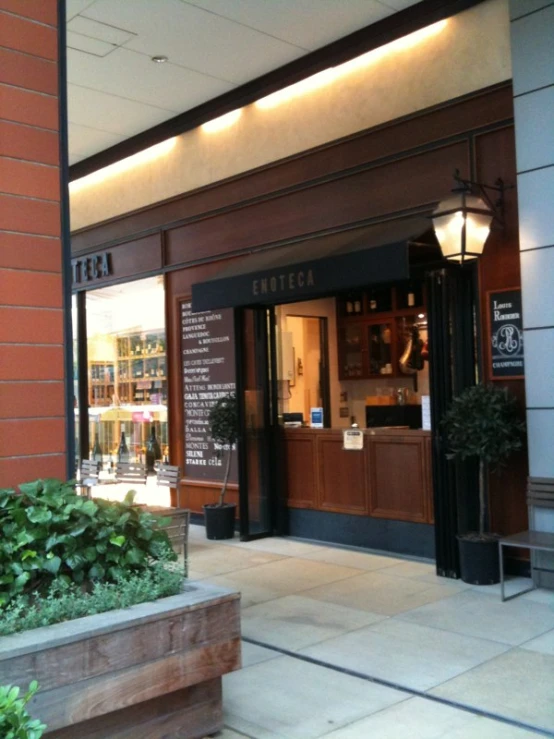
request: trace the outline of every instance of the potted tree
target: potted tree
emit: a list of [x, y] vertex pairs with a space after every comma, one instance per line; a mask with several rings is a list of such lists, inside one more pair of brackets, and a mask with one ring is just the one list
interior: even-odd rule
[[464, 582], [475, 584], [490, 584], [499, 582], [498, 535], [485, 530], [485, 518], [487, 507], [487, 471], [493, 471], [503, 464], [513, 452], [521, 449], [525, 425], [518, 415], [516, 399], [508, 394], [506, 389], [480, 383], [466, 389], [454, 399], [443, 420], [450, 452], [449, 457], [464, 460], [474, 458], [479, 461], [479, 532], [465, 532], [458, 536], [460, 559], [461, 577]]
[[211, 437], [215, 445], [215, 452], [218, 457], [226, 457], [225, 471], [219, 498], [217, 503], [204, 505], [207, 538], [216, 540], [233, 538], [236, 507], [235, 503], [227, 503], [225, 499], [234, 449], [238, 438], [238, 411], [236, 397], [233, 393], [219, 399], [210, 410], [209, 423]]

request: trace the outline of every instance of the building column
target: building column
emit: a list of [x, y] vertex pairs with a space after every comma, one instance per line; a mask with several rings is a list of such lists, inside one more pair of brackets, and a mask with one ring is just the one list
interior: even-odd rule
[[[511, 32], [520, 234], [520, 251], [523, 309], [529, 462], [530, 477], [550, 479], [554, 483], [554, 134], [554, 2], [546, 0], [510, 0]], [[530, 528], [554, 532], [554, 507], [530, 505]], [[541, 576], [542, 584], [554, 584], [554, 576]]]
[[42, 477], [66, 477], [66, 423], [64, 284], [62, 272], [63, 207], [60, 194], [60, 161], [66, 157], [60, 144], [58, 18], [58, 3], [54, 0], [23, 2], [19, 0], [0, 0], [0, 488]]

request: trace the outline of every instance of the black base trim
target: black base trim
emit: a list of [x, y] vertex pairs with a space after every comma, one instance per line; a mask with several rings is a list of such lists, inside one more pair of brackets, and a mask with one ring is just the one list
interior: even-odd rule
[[420, 524], [361, 516], [300, 509], [288, 509], [289, 536], [334, 544], [338, 544], [431, 559], [435, 559], [434, 526], [429, 524]]

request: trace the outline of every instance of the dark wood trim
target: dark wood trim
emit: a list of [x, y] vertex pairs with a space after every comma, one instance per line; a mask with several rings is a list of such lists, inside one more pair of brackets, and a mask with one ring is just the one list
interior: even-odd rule
[[71, 243], [69, 197], [68, 185], [70, 178], [68, 156], [68, 113], [66, 41], [66, 0], [60, 0], [57, 4], [58, 10], [57, 26], [58, 36], [58, 105], [59, 127], [59, 161], [61, 246], [63, 267], [62, 272], [64, 352], [64, 391], [66, 411], [65, 435], [66, 467], [67, 479], [73, 479], [75, 475], [76, 442], [75, 435], [76, 426], [74, 412], [74, 385], [73, 380], [74, 366], [73, 355], [71, 269]]
[[204, 218], [217, 216], [235, 208], [258, 203], [351, 174], [363, 169], [406, 157], [476, 135], [492, 127], [513, 125], [513, 98], [511, 81], [509, 81], [455, 99], [348, 136], [197, 189], [78, 230], [72, 234], [73, 255], [78, 256], [101, 248], [107, 248], [162, 229], [167, 230]]
[[483, 2], [483, 0], [423, 0], [416, 5], [395, 13], [383, 20], [363, 28], [209, 101], [187, 111], [73, 165], [70, 169], [70, 181], [75, 180], [172, 137], [183, 133], [226, 113], [254, 102], [259, 99], [330, 67], [335, 66], [434, 23], [459, 13]]

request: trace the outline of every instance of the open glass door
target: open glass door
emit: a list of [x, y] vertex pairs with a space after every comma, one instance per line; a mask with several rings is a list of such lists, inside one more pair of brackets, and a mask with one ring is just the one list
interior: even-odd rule
[[274, 358], [274, 308], [257, 307], [236, 310], [236, 334], [238, 338], [237, 389], [240, 428], [239, 447], [239, 482], [240, 530], [241, 539], [245, 540], [272, 535], [275, 531], [276, 509], [275, 441], [276, 421]]

